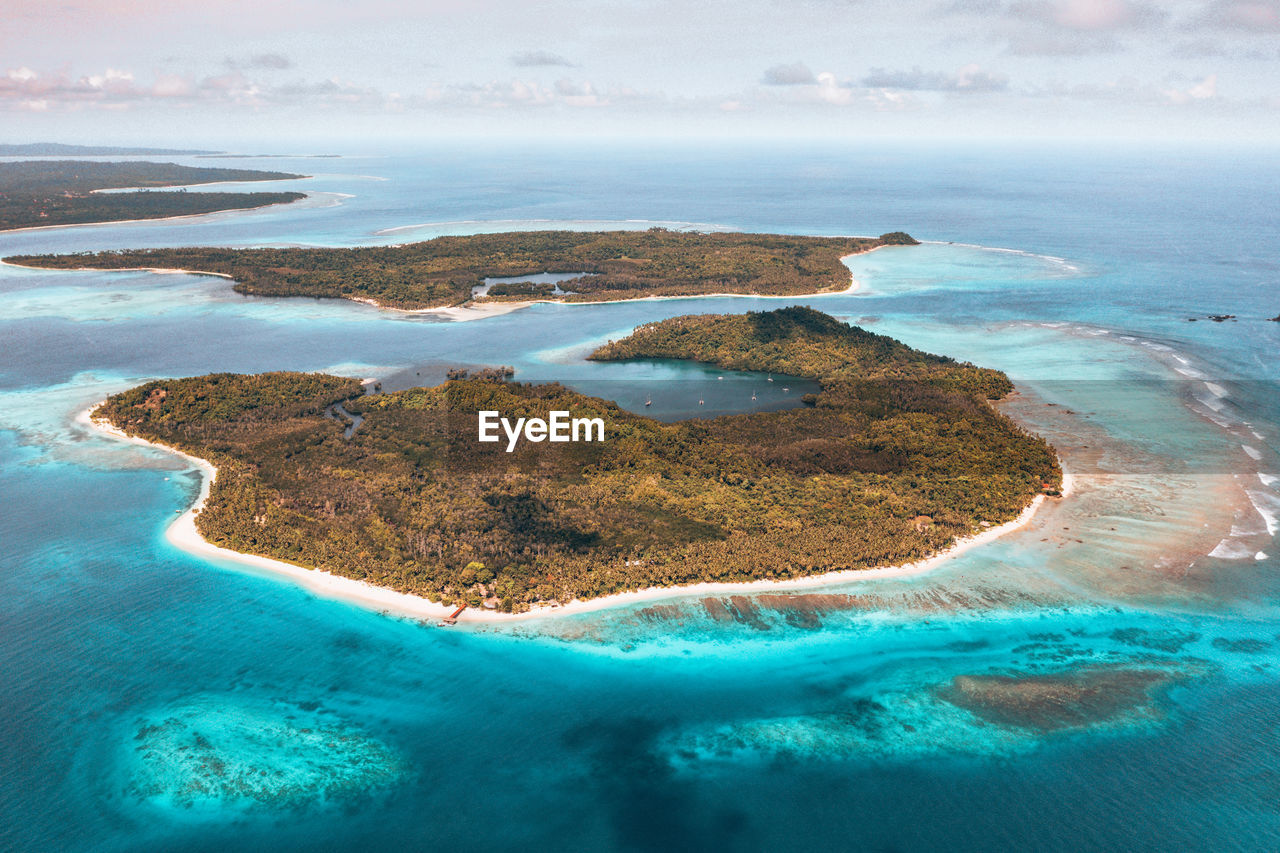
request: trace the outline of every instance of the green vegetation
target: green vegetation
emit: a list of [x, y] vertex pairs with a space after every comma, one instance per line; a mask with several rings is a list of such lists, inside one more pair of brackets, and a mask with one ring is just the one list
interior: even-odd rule
[[851, 278], [840, 257], [885, 245], [915, 244], [910, 236], [898, 231], [876, 238], [832, 238], [760, 234], [678, 232], [657, 228], [646, 231], [585, 232], [549, 231], [451, 236], [394, 247], [249, 249], [187, 248], [15, 257], [6, 261], [42, 268], [176, 268], [219, 273], [233, 277], [237, 292], [257, 295], [350, 298], [402, 309], [419, 309], [465, 304], [485, 278], [552, 273], [586, 273], [559, 286], [569, 293], [552, 295], [551, 288], [524, 282], [499, 284], [490, 289], [488, 300], [547, 298], [563, 301], [602, 301], [654, 296], [685, 296], [715, 293], [794, 295], [845, 290]]
[[[546, 602], [701, 581], [779, 579], [920, 560], [986, 524], [1011, 520], [1037, 494], [1061, 483], [1052, 449], [993, 410], [984, 398], [1009, 389], [1004, 375], [916, 351], [891, 339], [853, 329], [809, 309], [791, 308], [766, 314], [680, 318], [644, 327], [633, 337], [601, 349], [595, 357], [630, 357], [661, 342], [663, 357], [693, 357], [692, 341], [711, 335], [720, 342], [697, 357], [754, 370], [790, 370], [819, 378], [824, 389], [808, 408], [665, 424], [554, 384], [530, 385], [500, 381], [503, 372], [383, 395], [361, 396], [358, 381], [315, 374], [216, 375], [152, 382], [112, 397], [96, 413], [131, 434], [171, 445], [212, 461], [220, 471], [197, 526], [207, 540], [236, 550], [280, 559], [447, 602], [488, 603], [513, 612]], [[520, 443], [514, 452], [476, 441], [479, 410], [499, 410], [506, 418], [545, 417], [553, 409], [606, 420], [604, 443]], [[348, 440], [342, 423], [323, 414], [336, 401], [364, 422]]]
[[936, 387], [967, 392], [993, 400], [1003, 398], [1014, 387], [1002, 372], [957, 363], [954, 359], [918, 351], [894, 339], [842, 323], [831, 316], [802, 306], [736, 315], [686, 315], [640, 326], [624, 341], [606, 343], [588, 357], [593, 360], [608, 361], [641, 358], [668, 358], [687, 359], [715, 364], [726, 369], [765, 371], [815, 379], [823, 383], [828, 397], [836, 391], [863, 393], [855, 386], [887, 380], [922, 382]]
[[501, 297], [514, 297], [520, 300], [539, 299], [551, 296], [555, 291], [556, 285], [549, 282], [541, 282], [525, 281], [523, 282], [505, 282], [491, 285], [486, 294], [486, 298], [493, 299]]
[[121, 187], [163, 187], [229, 181], [265, 181], [305, 177], [288, 173], [235, 169], [196, 168], [167, 163], [140, 162], [106, 163], [87, 161], [61, 160], [0, 163], [0, 230], [18, 228], [156, 218], [207, 213], [222, 210], [251, 208], [300, 200], [306, 194], [294, 192], [190, 192], [184, 191], [99, 193], [94, 191]]

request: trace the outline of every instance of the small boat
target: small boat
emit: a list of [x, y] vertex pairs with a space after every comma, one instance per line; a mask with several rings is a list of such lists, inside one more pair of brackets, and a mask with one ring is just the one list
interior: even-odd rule
[[699, 406], [704, 405], [705, 402], [704, 399], [700, 398], [698, 402]]
[[752, 402], [757, 400], [757, 396], [755, 392], [754, 391], [751, 398]]
[[768, 383], [769, 382], [773, 382], [774, 381], [771, 376], [770, 374], [767, 378]]
[[789, 392], [789, 387], [784, 386], [783, 389], [784, 393], [787, 392]]
[[646, 408], [647, 407], [651, 406], [652, 402], [651, 398], [648, 398], [645, 403]]

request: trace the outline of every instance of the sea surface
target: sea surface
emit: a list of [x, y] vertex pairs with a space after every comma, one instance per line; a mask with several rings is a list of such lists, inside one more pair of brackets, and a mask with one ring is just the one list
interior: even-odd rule
[[[792, 300], [705, 298], [590, 305], [544, 305], [461, 323], [340, 301], [240, 297], [224, 279], [183, 274], [0, 271], [0, 850], [460, 850], [1280, 850], [1280, 457], [1280, 292], [1280, 162], [1271, 150], [1194, 148], [715, 147], [706, 146], [425, 146], [324, 159], [272, 160], [269, 167], [315, 175], [286, 185], [314, 194], [298, 205], [172, 221], [0, 233], [0, 255], [188, 245], [281, 246], [383, 245], [449, 234], [536, 228], [688, 228], [840, 235], [905, 230], [927, 243], [849, 258], [857, 292]], [[803, 387], [681, 363], [590, 364], [584, 354], [641, 323], [679, 314], [773, 309], [803, 303], [922, 348], [1005, 370], [1020, 387], [1009, 411], [1058, 445], [1075, 487], [1023, 529], [920, 575], [769, 594], [690, 596], [510, 624], [442, 629], [319, 598], [281, 579], [179, 552], [162, 534], [198, 491], [199, 474], [178, 458], [94, 434], [75, 418], [94, 402], [147, 379], [219, 371], [324, 370], [406, 384], [439, 382], [449, 366], [513, 365], [520, 381], [555, 379], [666, 419], [792, 405]]]

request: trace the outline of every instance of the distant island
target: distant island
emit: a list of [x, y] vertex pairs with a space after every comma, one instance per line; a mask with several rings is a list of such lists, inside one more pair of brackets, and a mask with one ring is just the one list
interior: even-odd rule
[[[220, 374], [153, 381], [109, 398], [93, 415], [128, 434], [179, 449], [216, 465], [217, 477], [195, 525], [214, 544], [441, 601], [518, 612], [541, 605], [659, 586], [783, 579], [906, 563], [936, 554], [959, 539], [1018, 517], [1039, 495], [1056, 493], [1062, 478], [1053, 450], [988, 404], [1012, 390], [1005, 374], [922, 352], [805, 307], [763, 313], [687, 316], [649, 325], [594, 352], [593, 359], [679, 358], [816, 379], [822, 391], [796, 409], [663, 423], [558, 385], [506, 382], [506, 370], [388, 394], [363, 395], [360, 381], [317, 373]], [[605, 442], [521, 445], [513, 452], [477, 441], [477, 413], [546, 418], [552, 409], [606, 421]]]
[[195, 155], [202, 159], [340, 159], [344, 155], [336, 154], [243, 154], [219, 152], [215, 153], [203, 153]]
[[296, 201], [306, 196], [298, 192], [232, 192], [142, 191], [105, 193], [98, 190], [139, 187], [167, 187], [220, 182], [274, 181], [307, 177], [284, 172], [180, 166], [172, 163], [56, 160], [40, 161], [0, 162], [0, 230], [194, 215], [233, 209], [246, 209]]
[[[168, 268], [221, 274], [233, 278], [235, 291], [252, 295], [345, 298], [400, 309], [430, 309], [488, 302], [540, 300], [570, 302], [623, 300], [643, 297], [730, 294], [785, 296], [848, 290], [852, 278], [840, 258], [888, 245], [915, 245], [918, 241], [900, 231], [874, 238], [797, 236], [769, 234], [684, 232], [655, 228], [644, 231], [575, 232], [542, 231], [450, 236], [392, 247], [248, 249], [184, 248], [12, 257], [7, 262], [42, 268]], [[559, 284], [518, 280], [520, 276], [546, 273], [567, 275]], [[484, 293], [486, 277], [517, 280], [491, 284]]]
[[100, 146], [92, 145], [77, 145], [45, 142], [18, 144], [0, 144], [0, 156], [25, 156], [29, 157], [58, 156], [179, 156], [183, 155], [200, 156], [216, 155], [222, 153], [214, 150]]

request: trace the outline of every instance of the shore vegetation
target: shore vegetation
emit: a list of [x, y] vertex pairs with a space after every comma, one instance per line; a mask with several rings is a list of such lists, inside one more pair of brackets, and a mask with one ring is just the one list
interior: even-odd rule
[[[430, 309], [475, 303], [539, 299], [571, 302], [620, 300], [658, 296], [692, 296], [724, 293], [777, 296], [838, 292], [850, 287], [851, 275], [840, 258], [887, 245], [913, 245], [917, 241], [900, 231], [874, 238], [818, 237], [765, 234], [686, 232], [655, 228], [644, 231], [579, 232], [537, 231], [438, 237], [427, 241], [388, 247], [246, 249], [214, 248], [180, 248], [12, 257], [7, 262], [42, 268], [170, 268], [222, 274], [234, 279], [236, 292], [264, 296], [298, 296], [352, 299], [400, 309]], [[486, 278], [534, 275], [542, 273], [582, 273], [554, 287], [543, 283], [518, 282], [494, 284], [486, 295], [472, 296]]]
[[[1062, 476], [1051, 447], [994, 410], [989, 402], [1011, 388], [1004, 374], [924, 353], [802, 307], [758, 314], [681, 317], [646, 326], [595, 353], [594, 358], [694, 358], [732, 368], [792, 373], [817, 379], [823, 390], [804, 408], [663, 423], [556, 384], [517, 384], [501, 370], [392, 393], [364, 395], [359, 380], [305, 373], [223, 374], [153, 381], [109, 398], [95, 413], [129, 434], [169, 445], [212, 462], [219, 472], [196, 528], [213, 544], [306, 566], [447, 603], [485, 604], [506, 611], [657, 586], [789, 578], [912, 562], [933, 555], [960, 538], [1016, 517], [1036, 495], [1059, 488]], [[509, 454], [501, 444], [477, 442], [477, 413], [493, 409], [510, 418], [547, 418], [553, 409], [605, 421], [603, 443], [521, 443]], [[348, 437], [343, 423], [325, 414], [336, 403], [364, 420]]]
[[0, 230], [194, 215], [233, 209], [245, 209], [295, 201], [305, 197], [303, 192], [218, 192], [160, 191], [97, 192], [104, 189], [127, 188], [158, 188], [220, 182], [270, 181], [305, 177], [297, 174], [252, 170], [188, 167], [170, 163], [57, 160], [0, 163]]

